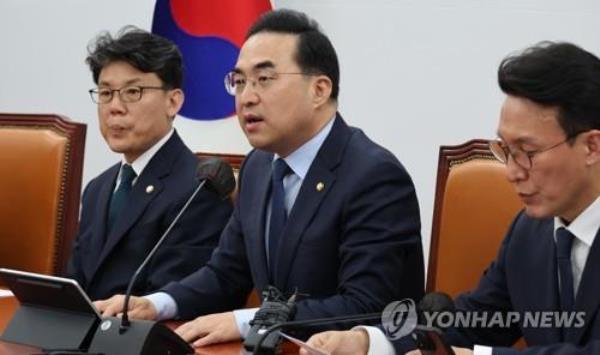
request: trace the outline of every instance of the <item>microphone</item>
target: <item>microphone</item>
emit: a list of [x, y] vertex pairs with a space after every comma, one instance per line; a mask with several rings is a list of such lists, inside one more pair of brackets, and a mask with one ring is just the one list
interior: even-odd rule
[[424, 315], [426, 313], [431, 314], [445, 312], [455, 312], [454, 302], [450, 296], [444, 293], [438, 292], [432, 292], [425, 295], [418, 304], [419, 313], [418, 318], [418, 324], [411, 335], [418, 349], [425, 355], [453, 355], [455, 354], [451, 347], [443, 337], [443, 329], [432, 325], [428, 325]]
[[196, 175], [199, 180], [205, 181], [210, 189], [223, 199], [227, 199], [236, 187], [236, 180], [232, 169], [230, 165], [219, 158], [213, 157], [203, 158], [198, 165], [196, 171]]
[[260, 336], [272, 325], [286, 322], [295, 315], [295, 302], [298, 295], [297, 291], [286, 301], [283, 293], [273, 286], [269, 286], [263, 292], [263, 301], [260, 308], [256, 313], [254, 318], [250, 322], [251, 328], [243, 344], [245, 349], [249, 351], [261, 348], [257, 346], [257, 340], [262, 340], [262, 349], [268, 353], [274, 353], [282, 338], [277, 334], [273, 333], [265, 340]]
[[139, 276], [146, 266], [169, 235], [171, 231], [199, 192], [206, 186], [213, 191], [220, 197], [226, 199], [235, 187], [235, 178], [231, 167], [220, 158], [202, 158], [196, 169], [196, 177], [200, 182], [176, 216], [133, 275], [128, 285], [125, 296], [122, 314], [119, 327], [113, 326], [113, 324], [119, 323], [119, 319], [113, 317], [103, 320], [92, 341], [89, 351], [108, 355], [117, 354], [145, 354], [168, 353], [173, 355], [194, 353], [193, 349], [182, 339], [165, 326], [157, 322], [137, 320], [133, 323], [128, 318], [128, 307], [132, 290]]
[[[268, 348], [262, 345], [271, 333], [277, 330], [284, 328], [299, 328], [311, 326], [335, 323], [340, 323], [364, 321], [370, 321], [380, 319], [382, 314], [381, 312], [377, 312], [373, 313], [369, 313], [335, 317], [321, 318], [307, 320], [291, 321], [274, 324], [258, 334], [261, 336], [257, 339], [255, 347], [253, 349], [253, 354], [258, 355], [270, 355], [276, 353], [276, 348]], [[250, 350], [247, 347], [246, 350]]]
[[[452, 299], [445, 294], [439, 293], [429, 293], [417, 304], [418, 313], [415, 308], [414, 304], [411, 300], [407, 303], [407, 299], [399, 302], [405, 304], [413, 303], [406, 309], [397, 309], [392, 312], [399, 316], [403, 316], [404, 322], [407, 326], [411, 323], [407, 318], [418, 315], [417, 317], [419, 325], [412, 324], [413, 332], [405, 335], [411, 334], [417, 345], [423, 344], [423, 353], [427, 355], [431, 354], [442, 355], [453, 355], [454, 353], [441, 336], [442, 332], [436, 328], [431, 328], [423, 326], [425, 320], [422, 315], [425, 312], [430, 312], [450, 310], [454, 310], [454, 305]], [[267, 355], [276, 354], [276, 349], [271, 346], [269, 335], [278, 330], [285, 328], [290, 329], [329, 324], [336, 323], [346, 323], [364, 321], [382, 320], [382, 316], [388, 315], [387, 306], [385, 311], [379, 312], [313, 319], [296, 321], [279, 322], [258, 331], [259, 337], [255, 340], [255, 344], [253, 348], [246, 347], [246, 341], [244, 345], [248, 351], [254, 350], [253, 354]], [[421, 338], [416, 339], [414, 333], [420, 334]], [[268, 346], [262, 346], [265, 341], [269, 342]], [[430, 336], [429, 332], [436, 332]], [[429, 351], [434, 348], [434, 352]], [[429, 338], [438, 336], [434, 339]]]
[[421, 311], [419, 314], [418, 322], [423, 325], [426, 324], [426, 319], [424, 319], [423, 314], [426, 312], [430, 313], [453, 312], [455, 311], [454, 303], [451, 297], [445, 293], [437, 292], [430, 292], [425, 295], [418, 304], [417, 308]]

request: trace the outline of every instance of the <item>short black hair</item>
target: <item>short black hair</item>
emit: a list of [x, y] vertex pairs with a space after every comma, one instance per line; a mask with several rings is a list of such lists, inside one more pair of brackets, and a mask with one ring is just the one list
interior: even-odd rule
[[265, 13], [251, 26], [246, 35], [246, 39], [260, 32], [272, 32], [298, 35], [299, 39], [295, 58], [297, 63], [304, 72], [312, 74], [321, 74], [327, 76], [332, 82], [332, 87], [331, 98], [336, 100], [339, 93], [339, 65], [336, 52], [328, 37], [322, 32], [317, 22], [301, 12], [289, 9], [279, 9]]
[[97, 85], [100, 73], [105, 66], [117, 61], [125, 62], [145, 73], [155, 73], [161, 80], [165, 89], [182, 88], [183, 78], [183, 67], [181, 54], [177, 46], [168, 39], [132, 26], [124, 26], [114, 38], [107, 32], [100, 33], [88, 46], [88, 56], [85, 60], [93, 74], [93, 80]]
[[526, 98], [544, 106], [558, 108], [558, 122], [568, 137], [572, 137], [578, 133], [592, 129], [600, 129], [600, 59], [591, 53], [571, 43], [545, 41], [528, 48], [518, 54], [507, 57], [501, 62], [498, 72], [498, 83], [504, 93], [513, 96]]

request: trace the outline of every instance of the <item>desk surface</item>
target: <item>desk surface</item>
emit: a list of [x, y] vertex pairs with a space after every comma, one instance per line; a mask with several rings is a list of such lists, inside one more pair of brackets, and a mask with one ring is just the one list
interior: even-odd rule
[[[229, 343], [214, 345], [196, 349], [196, 354], [200, 354], [205, 355], [209, 354], [222, 355], [239, 355], [241, 351], [242, 347], [240, 342], [233, 342]], [[0, 333], [3, 332], [18, 306], [18, 301], [13, 297], [7, 297], [5, 298], [0, 298]], [[30, 354], [37, 351], [37, 349], [20, 345], [3, 342], [0, 341], [0, 354], [7, 355], [26, 354]], [[283, 354], [297, 354], [298, 350], [292, 343], [285, 344]], [[168, 325], [172, 328], [171, 324]]]

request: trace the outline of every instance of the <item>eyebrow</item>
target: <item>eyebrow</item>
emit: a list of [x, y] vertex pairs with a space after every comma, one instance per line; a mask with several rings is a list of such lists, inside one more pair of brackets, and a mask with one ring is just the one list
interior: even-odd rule
[[[140, 78], [135, 78], [128, 80], [120, 87], [125, 87], [132, 84], [142, 81], [142, 79]], [[109, 86], [111, 85], [107, 82], [105, 81], [101, 81], [97, 84], [100, 86], [101, 85], [105, 86]]]
[[[516, 145], [531, 144], [536, 144], [536, 142], [530, 138], [524, 137], [526, 138], [520, 138], [516, 139], [515, 143]], [[499, 132], [496, 132], [497, 137], [503, 142], [506, 143], [506, 141]]]
[[[254, 65], [251, 71], [255, 71], [263, 69], [270, 69], [275, 68], [275, 64], [271, 61], [269, 60], [265, 60], [267, 61], [260, 62]], [[243, 74], [243, 72], [239, 67], [235, 67], [237, 68], [234, 68], [233, 72], [241, 74]]]

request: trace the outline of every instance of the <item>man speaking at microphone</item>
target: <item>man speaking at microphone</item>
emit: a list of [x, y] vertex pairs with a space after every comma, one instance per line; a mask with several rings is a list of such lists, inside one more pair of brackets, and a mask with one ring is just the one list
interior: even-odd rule
[[[207, 265], [181, 281], [169, 284], [158, 294], [132, 299], [130, 316], [149, 319], [198, 318], [181, 326], [176, 332], [196, 346], [239, 339], [245, 335], [256, 310], [238, 310], [254, 286], [259, 292], [272, 285], [288, 295], [296, 290], [305, 295], [296, 304], [296, 320], [347, 315], [380, 311], [389, 302], [407, 297], [420, 299], [423, 292], [423, 265], [418, 205], [412, 181], [403, 167], [391, 153], [373, 142], [360, 130], [349, 126], [337, 111], [339, 84], [339, 70], [336, 52], [328, 38], [320, 31], [317, 23], [301, 13], [290, 10], [277, 10], [264, 15], [250, 28], [234, 69], [226, 78], [226, 87], [235, 98], [238, 120], [254, 150], [249, 153], [240, 172], [240, 189], [233, 215], [222, 236], [219, 245]], [[121, 313], [123, 296], [95, 303], [99, 310], [106, 316]]]
[[[109, 34], [99, 35], [91, 46], [87, 60], [97, 87], [89, 91], [93, 102], [97, 104], [100, 130], [110, 149], [122, 155], [122, 161], [108, 169], [90, 182], [83, 193], [80, 226], [68, 268], [68, 276], [75, 278], [82, 286], [91, 299], [102, 299], [125, 291], [133, 274], [175, 217], [197, 185], [196, 170], [199, 160], [185, 145], [171, 125], [185, 98], [181, 89], [183, 77], [182, 58], [176, 46], [168, 40], [148, 32], [130, 27], [122, 30], [115, 39]], [[232, 211], [231, 201], [219, 198], [215, 193], [203, 190], [194, 200], [136, 284], [133, 293], [138, 295], [156, 291], [171, 281], [180, 279], [205, 264], [218, 242], [220, 234]]]

